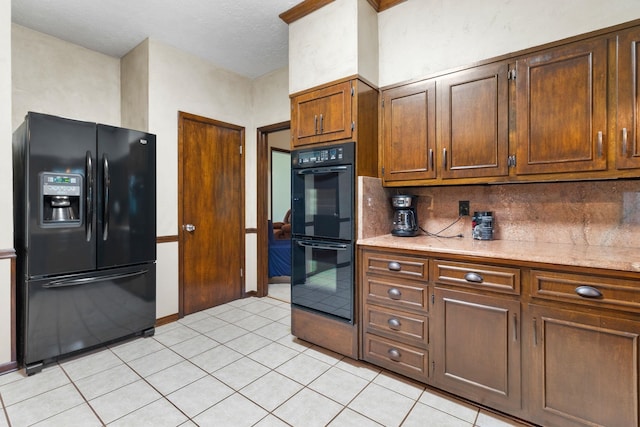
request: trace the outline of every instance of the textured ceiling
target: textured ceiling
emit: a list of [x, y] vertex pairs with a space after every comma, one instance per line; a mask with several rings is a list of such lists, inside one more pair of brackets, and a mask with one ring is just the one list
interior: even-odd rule
[[260, 76], [287, 65], [288, 59], [288, 26], [277, 16], [302, 0], [91, 0], [12, 0], [12, 21], [26, 27], [111, 56], [120, 58], [148, 37], [155, 39], [207, 60], [218, 66], [251, 78]]

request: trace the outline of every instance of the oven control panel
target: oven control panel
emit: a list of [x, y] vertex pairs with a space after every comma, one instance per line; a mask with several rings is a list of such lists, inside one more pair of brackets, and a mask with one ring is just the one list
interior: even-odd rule
[[354, 143], [346, 143], [337, 145], [313, 149], [297, 150], [292, 153], [292, 166], [300, 168], [324, 165], [334, 165], [353, 164], [354, 158]]

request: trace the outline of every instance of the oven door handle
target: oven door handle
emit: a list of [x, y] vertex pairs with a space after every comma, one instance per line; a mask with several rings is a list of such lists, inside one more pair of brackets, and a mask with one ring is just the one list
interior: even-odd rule
[[339, 251], [348, 249], [346, 244], [321, 243], [306, 241], [297, 241], [297, 245], [304, 247], [310, 247], [318, 249], [333, 250]]
[[347, 166], [335, 166], [333, 167], [322, 168], [302, 169], [297, 171], [298, 176], [299, 175], [316, 174], [325, 174], [339, 172], [343, 172], [347, 170]]

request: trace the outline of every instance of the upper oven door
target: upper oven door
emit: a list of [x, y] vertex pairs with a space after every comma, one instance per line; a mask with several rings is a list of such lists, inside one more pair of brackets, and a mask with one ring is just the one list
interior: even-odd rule
[[353, 237], [353, 230], [354, 178], [352, 165], [339, 165], [333, 166], [292, 170], [292, 234], [298, 236], [346, 240], [352, 241]]

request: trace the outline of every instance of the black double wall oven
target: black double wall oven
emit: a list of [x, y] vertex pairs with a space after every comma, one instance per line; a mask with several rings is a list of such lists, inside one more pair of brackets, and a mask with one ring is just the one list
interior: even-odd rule
[[354, 209], [355, 201], [354, 142], [292, 151], [292, 254], [291, 305], [350, 323], [354, 323], [354, 238], [355, 232]]

